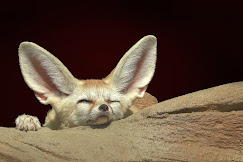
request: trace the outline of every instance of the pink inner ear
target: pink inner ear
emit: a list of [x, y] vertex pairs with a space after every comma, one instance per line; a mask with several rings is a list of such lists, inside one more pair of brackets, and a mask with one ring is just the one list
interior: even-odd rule
[[38, 93], [35, 94], [42, 100], [45, 101], [47, 100], [47, 98], [44, 94]]
[[139, 88], [139, 94], [140, 96], [145, 89], [145, 87], [141, 88]]
[[[49, 91], [50, 92], [54, 92], [58, 90], [56, 86], [51, 78], [48, 74], [47, 69], [42, 65], [41, 60], [37, 57], [32, 57], [34, 58], [30, 58], [31, 64], [33, 66], [33, 70], [35, 75], [32, 77], [37, 78], [33, 80], [39, 80], [34, 83], [38, 85], [39, 87], [40, 85], [42, 89], [43, 88]], [[42, 99], [44, 99], [44, 102], [47, 98], [43, 95], [45, 94], [36, 94]]]
[[[146, 59], [147, 55], [146, 56], [147, 52], [146, 50], [145, 50], [140, 58], [134, 62], [135, 66], [135, 69], [133, 66], [132, 70], [129, 75], [132, 75], [131, 79], [127, 81], [128, 83], [128, 84], [124, 90], [124, 92], [125, 92], [129, 91], [138, 86], [141, 81], [142, 83], [143, 77], [144, 79], [145, 72], [144, 72], [146, 67], [145, 66]], [[147, 87], [141, 87], [143, 88], [139, 88], [139, 92], [138, 92], [140, 96], [143, 93], [146, 88]]]

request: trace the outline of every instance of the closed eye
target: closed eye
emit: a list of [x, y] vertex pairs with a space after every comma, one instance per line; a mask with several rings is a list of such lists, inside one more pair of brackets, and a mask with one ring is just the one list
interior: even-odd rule
[[83, 100], [79, 100], [78, 103], [86, 103], [90, 104], [94, 102], [93, 101], [85, 99], [81, 99]]
[[108, 101], [111, 105], [111, 103], [120, 103], [120, 101], [116, 100], [110, 100]]

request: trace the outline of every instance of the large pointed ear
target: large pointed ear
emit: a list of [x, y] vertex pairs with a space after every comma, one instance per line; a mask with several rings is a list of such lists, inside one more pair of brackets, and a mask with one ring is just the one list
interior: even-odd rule
[[19, 47], [19, 59], [21, 71], [25, 81], [30, 88], [34, 91], [36, 96], [42, 104], [49, 104], [49, 99], [53, 96], [67, 95], [71, 93], [74, 89], [76, 85], [76, 81], [77, 81], [64, 65], [59, 60], [46, 50], [36, 44], [29, 42], [22, 42]]
[[156, 37], [151, 35], [149, 35], [144, 37], [136, 43], [133, 47], [129, 49], [119, 62], [115, 69], [114, 69], [108, 77], [103, 80], [112, 86], [121, 93], [128, 95], [132, 100], [143, 97], [148, 85], [150, 82], [154, 74], [156, 61], [157, 41]]

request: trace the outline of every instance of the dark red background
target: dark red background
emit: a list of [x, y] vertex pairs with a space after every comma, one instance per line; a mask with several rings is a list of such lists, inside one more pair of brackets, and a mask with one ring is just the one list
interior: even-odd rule
[[70, 3], [58, 2], [39, 3], [32, 1], [19, 1], [1, 2], [0, 9], [0, 18], [1, 76], [2, 95], [1, 100], [0, 126], [14, 126], [14, 120], [20, 114], [25, 113], [38, 116], [43, 124], [46, 113], [50, 108], [39, 103], [25, 83], [20, 72], [17, 53], [18, 45], [23, 41], [32, 41], [47, 49], [61, 60], [77, 78], [84, 79], [105, 77], [115, 66], [124, 53], [136, 42], [145, 35], [152, 34], [158, 38], [158, 58], [156, 72], [148, 90], [161, 101], [181, 95], [203, 89], [227, 83], [243, 80], [243, 49], [242, 45], [243, 27], [243, 1], [228, 0], [228, 1], [222, 0], [218, 1], [162, 1], [158, 3], [151, 1], [116, 1], [112, 2], [102, 1], [90, 3]]

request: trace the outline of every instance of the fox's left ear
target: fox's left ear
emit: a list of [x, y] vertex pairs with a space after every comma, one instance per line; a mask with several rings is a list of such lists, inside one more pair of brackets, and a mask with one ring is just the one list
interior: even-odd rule
[[150, 82], [154, 74], [155, 70], [156, 61], [157, 45], [157, 40], [155, 36], [149, 35], [144, 37], [136, 43], [133, 47], [129, 49], [119, 62], [115, 69], [113, 70], [109, 76], [104, 79], [105, 82], [112, 85], [117, 90], [121, 93], [122, 93], [129, 96], [132, 100], [143, 97], [148, 85]]

